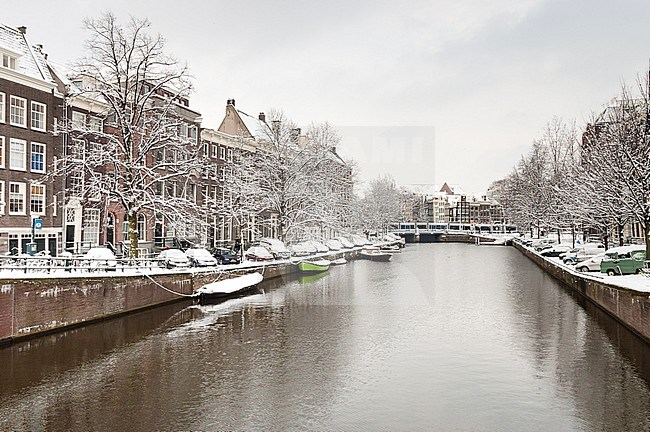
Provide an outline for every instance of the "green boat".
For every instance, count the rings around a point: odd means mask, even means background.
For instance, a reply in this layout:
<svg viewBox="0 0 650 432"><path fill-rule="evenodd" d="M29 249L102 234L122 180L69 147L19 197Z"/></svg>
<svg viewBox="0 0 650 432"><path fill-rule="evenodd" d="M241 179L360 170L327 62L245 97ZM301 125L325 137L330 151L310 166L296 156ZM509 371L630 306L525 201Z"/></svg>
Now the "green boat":
<svg viewBox="0 0 650 432"><path fill-rule="evenodd" d="M298 268L299 272L305 274L314 273L318 273L326 271L329 269L331 263L327 260L319 260L315 261L302 261L298 264Z"/></svg>

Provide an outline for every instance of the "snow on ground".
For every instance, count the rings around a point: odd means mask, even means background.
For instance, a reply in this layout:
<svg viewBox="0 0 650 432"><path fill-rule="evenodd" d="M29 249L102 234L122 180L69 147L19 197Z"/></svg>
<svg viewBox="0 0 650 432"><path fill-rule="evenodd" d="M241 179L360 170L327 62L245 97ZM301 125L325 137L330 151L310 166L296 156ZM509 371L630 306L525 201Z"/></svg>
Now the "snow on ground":
<svg viewBox="0 0 650 432"><path fill-rule="evenodd" d="M650 277L639 274L623 275L609 276L604 273L596 272L594 271L586 273L576 271L574 266L565 264L559 258L551 257L545 257L541 256L541 253L536 251L530 247L525 248L540 256L544 259L568 271L573 275L587 279L606 283L610 285L645 293L650 293Z"/></svg>

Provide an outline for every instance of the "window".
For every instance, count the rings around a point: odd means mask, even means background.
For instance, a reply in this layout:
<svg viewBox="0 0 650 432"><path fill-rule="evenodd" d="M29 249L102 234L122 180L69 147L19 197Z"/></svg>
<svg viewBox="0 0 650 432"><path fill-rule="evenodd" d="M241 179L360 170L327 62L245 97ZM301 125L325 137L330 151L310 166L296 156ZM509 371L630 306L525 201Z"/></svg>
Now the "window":
<svg viewBox="0 0 650 432"><path fill-rule="evenodd" d="M142 241L146 240L146 223L145 216L141 214L141 215L138 216L137 221L138 239Z"/></svg>
<svg viewBox="0 0 650 432"><path fill-rule="evenodd" d="M228 149L227 152L227 157L228 161L232 161L233 159L233 151L232 149Z"/></svg>
<svg viewBox="0 0 650 432"><path fill-rule="evenodd" d="M224 147L220 147L220 155L220 159L225 159L225 149Z"/></svg>
<svg viewBox="0 0 650 432"><path fill-rule="evenodd" d="M26 99L14 96L10 96L10 124L14 126L26 127Z"/></svg>
<svg viewBox="0 0 650 432"><path fill-rule="evenodd" d="M0 123L4 123L5 121L5 95L4 93L0 93Z"/></svg>
<svg viewBox="0 0 650 432"><path fill-rule="evenodd" d="M73 129L85 129L86 127L86 114L80 112L74 111L72 113L72 125Z"/></svg>
<svg viewBox="0 0 650 432"><path fill-rule="evenodd" d="M89 122L89 129L92 131L98 132L102 132L103 130L103 121L101 118L97 117L91 116Z"/></svg>
<svg viewBox="0 0 650 432"><path fill-rule="evenodd" d="M0 168L5 168L5 137L0 136Z"/></svg>
<svg viewBox="0 0 650 432"><path fill-rule="evenodd" d="M2 66L9 69L16 70L17 64L17 57L7 54L2 53Z"/></svg>
<svg viewBox="0 0 650 432"><path fill-rule="evenodd" d="M73 139L72 142L71 149L70 147L69 153L72 157L72 158L76 160L82 161L84 160L85 146L85 142L82 140L77 139Z"/></svg>
<svg viewBox="0 0 650 432"><path fill-rule="evenodd" d="M4 187L5 183L4 181L0 181L0 214L4 214L5 212L5 189Z"/></svg>
<svg viewBox="0 0 650 432"><path fill-rule="evenodd" d="M217 156L218 146L215 144L214 143L211 147L211 156L212 158L216 158Z"/></svg>
<svg viewBox="0 0 650 432"><path fill-rule="evenodd" d="M32 142L31 145L31 172L45 173L45 155L46 149L45 144L43 144Z"/></svg>
<svg viewBox="0 0 650 432"><path fill-rule="evenodd" d="M9 214L19 215L25 215L25 201L26 183L18 183L10 182L9 199Z"/></svg>
<svg viewBox="0 0 650 432"><path fill-rule="evenodd" d="M32 101L31 104L31 129L45 132L46 129L46 105L38 102Z"/></svg>
<svg viewBox="0 0 650 432"><path fill-rule="evenodd" d="M91 142L90 144L92 157L97 164L99 165L103 165L104 161L104 151L103 144L98 142Z"/></svg>
<svg viewBox="0 0 650 432"><path fill-rule="evenodd" d="M96 246L99 242L99 219L100 209L95 209L88 208L84 209L83 222L83 241Z"/></svg>
<svg viewBox="0 0 650 432"><path fill-rule="evenodd" d="M10 140L10 155L9 168L15 170L26 171L26 141L12 138Z"/></svg>
<svg viewBox="0 0 650 432"><path fill-rule="evenodd" d="M45 212L45 185L31 184L30 199L30 213L43 215Z"/></svg>
<svg viewBox="0 0 650 432"><path fill-rule="evenodd" d="M193 143L196 142L197 138L197 126L193 126L195 125L188 127L188 137Z"/></svg>

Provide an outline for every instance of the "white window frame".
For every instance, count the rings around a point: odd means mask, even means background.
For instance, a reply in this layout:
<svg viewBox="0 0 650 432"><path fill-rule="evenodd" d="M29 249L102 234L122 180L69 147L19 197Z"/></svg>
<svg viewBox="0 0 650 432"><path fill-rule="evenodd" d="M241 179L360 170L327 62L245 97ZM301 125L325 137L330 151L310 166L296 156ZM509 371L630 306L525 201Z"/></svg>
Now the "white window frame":
<svg viewBox="0 0 650 432"><path fill-rule="evenodd" d="M219 158L223 160L225 160L226 155L225 151L225 147L221 146L220 145L219 152Z"/></svg>
<svg viewBox="0 0 650 432"><path fill-rule="evenodd" d="M89 128L91 131L98 132L103 132L103 119L99 117L95 116L89 116Z"/></svg>
<svg viewBox="0 0 650 432"><path fill-rule="evenodd" d="M72 128L75 129L80 130L84 130L88 127L86 126L87 120L87 114L77 111L72 111Z"/></svg>
<svg viewBox="0 0 650 432"><path fill-rule="evenodd" d="M27 99L12 95L10 97L10 125L20 127L27 128ZM19 115L14 115L14 109L22 111L22 116L17 120L22 120L22 122L14 121L14 118ZM13 102L22 102L22 107L18 106Z"/></svg>
<svg viewBox="0 0 650 432"><path fill-rule="evenodd" d="M3 68L14 70L17 70L18 66L18 60L19 60L17 56L7 53L2 53L2 61L0 64Z"/></svg>
<svg viewBox="0 0 650 432"><path fill-rule="evenodd" d="M5 150L5 138L4 136L0 136L0 168L5 168L6 151Z"/></svg>
<svg viewBox="0 0 650 432"><path fill-rule="evenodd" d="M1 180L0 181L0 214L5 214L6 201L5 200L5 182Z"/></svg>
<svg viewBox="0 0 650 432"><path fill-rule="evenodd" d="M211 147L211 157L213 158L217 158L218 154L218 147L216 144L212 144Z"/></svg>
<svg viewBox="0 0 650 432"><path fill-rule="evenodd" d="M47 107L45 104L35 101L31 101L31 105L30 109L31 113L30 124L32 130L44 132L46 131L47 119ZM35 120L38 123L35 127ZM39 111L40 108L43 111Z"/></svg>
<svg viewBox="0 0 650 432"><path fill-rule="evenodd" d="M89 242L93 245L99 245L100 210L92 208L85 208L83 215L83 242Z"/></svg>
<svg viewBox="0 0 650 432"><path fill-rule="evenodd" d="M46 169L46 144L35 142L31 142L30 149L30 171L37 173L45 173ZM42 154L42 169L34 169L33 164L34 166L34 159L33 159L36 154ZM41 147L42 152L35 152L33 147Z"/></svg>
<svg viewBox="0 0 650 432"><path fill-rule="evenodd" d="M10 138L9 159L9 169L20 171L27 171L26 167L27 153L27 141L14 138ZM22 153L21 166L14 164L20 160L18 158L14 158L13 153L14 155L13 146L15 144L22 145Z"/></svg>
<svg viewBox="0 0 650 432"><path fill-rule="evenodd" d="M10 182L9 199L9 215L25 215L26 207L25 208L26 200L26 183L20 182ZM12 195L17 195L19 198L15 198L16 202L22 206L22 211L11 211L12 199ZM18 192L12 192L12 186L18 186Z"/></svg>
<svg viewBox="0 0 650 432"><path fill-rule="evenodd" d="M42 184L35 183L30 185L30 214L35 215L45 215L46 203L46 185ZM34 210L34 196L40 197L39 202L41 208L42 206L42 211L38 211ZM34 188L42 188L42 193L38 194L34 194Z"/></svg>
<svg viewBox="0 0 650 432"><path fill-rule="evenodd" d="M233 159L233 150L231 149L227 149L227 159L228 161L232 161Z"/></svg>
<svg viewBox="0 0 650 432"><path fill-rule="evenodd" d="M6 97L5 93L0 92L0 123L5 123L6 103Z"/></svg>

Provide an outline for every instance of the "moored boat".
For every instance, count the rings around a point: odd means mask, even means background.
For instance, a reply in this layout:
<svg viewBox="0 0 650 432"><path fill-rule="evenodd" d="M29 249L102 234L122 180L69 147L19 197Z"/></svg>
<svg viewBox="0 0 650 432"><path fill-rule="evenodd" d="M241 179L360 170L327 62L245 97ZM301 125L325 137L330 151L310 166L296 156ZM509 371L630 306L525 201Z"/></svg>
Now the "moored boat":
<svg viewBox="0 0 650 432"><path fill-rule="evenodd" d="M374 261L381 261L386 262L391 260L393 254L382 251L377 248L363 248L359 253L360 258L367 259Z"/></svg>
<svg viewBox="0 0 650 432"><path fill-rule="evenodd" d="M221 298L236 295L253 288L263 280L263 277L261 273L255 272L232 278L216 281L203 286L194 293L202 299Z"/></svg>
<svg viewBox="0 0 650 432"><path fill-rule="evenodd" d="M331 264L331 262L327 260L316 260L312 261L302 261L297 264L299 272L304 274L309 273L316 273L323 272L328 270Z"/></svg>
<svg viewBox="0 0 650 432"><path fill-rule="evenodd" d="M347 263L347 260L344 258L338 258L340 259L333 260L331 261L331 265L335 266L338 265L343 265Z"/></svg>

